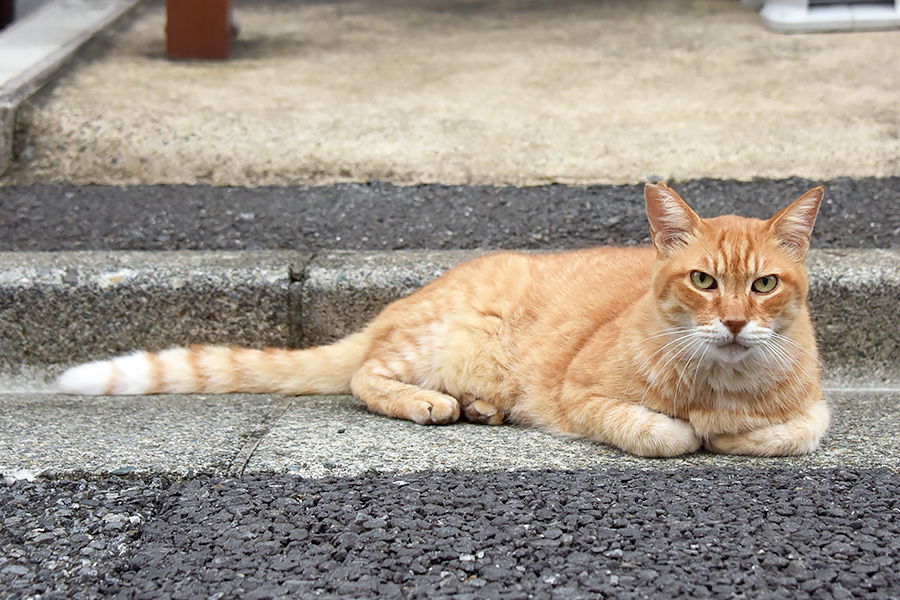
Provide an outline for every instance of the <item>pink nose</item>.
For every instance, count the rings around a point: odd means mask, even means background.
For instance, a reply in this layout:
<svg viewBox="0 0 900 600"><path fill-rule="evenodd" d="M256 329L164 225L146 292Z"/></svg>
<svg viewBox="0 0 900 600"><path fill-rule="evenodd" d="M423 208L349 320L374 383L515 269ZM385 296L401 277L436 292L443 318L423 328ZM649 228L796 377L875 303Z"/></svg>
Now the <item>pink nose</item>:
<svg viewBox="0 0 900 600"><path fill-rule="evenodd" d="M742 329L746 326L747 322L746 320L723 320L722 322L731 332L735 336L739 334Z"/></svg>

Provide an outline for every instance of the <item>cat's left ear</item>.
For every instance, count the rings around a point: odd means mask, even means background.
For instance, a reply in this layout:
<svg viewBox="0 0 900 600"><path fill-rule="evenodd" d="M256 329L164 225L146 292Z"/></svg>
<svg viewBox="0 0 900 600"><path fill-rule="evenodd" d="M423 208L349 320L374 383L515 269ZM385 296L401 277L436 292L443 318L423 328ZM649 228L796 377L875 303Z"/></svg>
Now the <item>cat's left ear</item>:
<svg viewBox="0 0 900 600"><path fill-rule="evenodd" d="M820 186L807 192L791 204L777 213L768 223L774 236L781 246L794 259L801 262L805 260L809 248L812 231L824 194L824 187Z"/></svg>
<svg viewBox="0 0 900 600"><path fill-rule="evenodd" d="M701 219L684 201L676 192L664 183L660 182L655 185L648 183L644 186L646 209L651 228L651 237L654 246L661 255L666 256L675 250L687 244L694 236L701 223Z"/></svg>

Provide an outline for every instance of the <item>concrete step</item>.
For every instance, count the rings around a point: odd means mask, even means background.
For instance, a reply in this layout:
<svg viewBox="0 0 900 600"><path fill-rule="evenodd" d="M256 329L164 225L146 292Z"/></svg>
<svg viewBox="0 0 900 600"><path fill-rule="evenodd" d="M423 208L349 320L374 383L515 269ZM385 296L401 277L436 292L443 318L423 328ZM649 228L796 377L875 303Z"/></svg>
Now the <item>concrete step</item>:
<svg viewBox="0 0 900 600"><path fill-rule="evenodd" d="M100 252L0 253L0 366L6 390L38 389L65 365L140 349L158 350L175 345L206 343L251 346L302 347L330 342L361 328L387 303L413 291L456 264L480 254L474 251L328 252L311 254L289 251L252 252ZM900 350L896 341L896 323L900 321L900 250L813 250L810 255L811 305L827 381L853 386L884 387L900 382Z"/></svg>
<svg viewBox="0 0 900 600"><path fill-rule="evenodd" d="M85 475L93 476L120 475L191 477L199 475L234 476L252 472L290 473L305 477L358 475L370 471L401 473L420 471L479 471L532 469L574 469L604 467L654 469L673 469L685 467L790 469L895 467L900 461L900 437L896 436L900 390L864 391L832 388L825 390L835 412L832 426L818 451L803 457L761 458L715 455L705 451L674 459L643 459L588 440L567 438L527 428L510 425L492 427L461 422L446 426L426 426L369 413L361 402L349 396L280 397L264 395L222 395L94 397L89 398L30 393L0 394L0 473L10 477Z"/></svg>

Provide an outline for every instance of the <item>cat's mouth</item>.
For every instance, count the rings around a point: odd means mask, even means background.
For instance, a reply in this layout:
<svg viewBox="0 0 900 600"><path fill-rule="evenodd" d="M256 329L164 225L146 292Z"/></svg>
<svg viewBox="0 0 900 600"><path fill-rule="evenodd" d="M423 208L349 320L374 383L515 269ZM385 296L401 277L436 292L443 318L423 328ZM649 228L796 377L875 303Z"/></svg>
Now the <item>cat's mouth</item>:
<svg viewBox="0 0 900 600"><path fill-rule="evenodd" d="M730 351L743 351L749 349L748 347L741 343L735 340L720 345L719 348Z"/></svg>
<svg viewBox="0 0 900 600"><path fill-rule="evenodd" d="M739 360L749 351L749 347L735 340L730 341L732 342L728 342L718 345L717 348L723 357L730 362Z"/></svg>

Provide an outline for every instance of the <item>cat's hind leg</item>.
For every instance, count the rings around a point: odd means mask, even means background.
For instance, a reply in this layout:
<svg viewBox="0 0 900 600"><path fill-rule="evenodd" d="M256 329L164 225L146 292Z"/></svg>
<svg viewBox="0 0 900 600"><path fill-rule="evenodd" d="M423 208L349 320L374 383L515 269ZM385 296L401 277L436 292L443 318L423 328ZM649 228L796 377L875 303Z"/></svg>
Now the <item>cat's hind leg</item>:
<svg viewBox="0 0 900 600"><path fill-rule="evenodd" d="M393 417L414 421L421 424L445 424L457 421L460 416L460 405L456 399L448 395L403 382L397 379L377 361L370 361L362 366L353 377L351 381L351 391L364 402L370 410Z"/></svg>
<svg viewBox="0 0 900 600"><path fill-rule="evenodd" d="M808 454L816 449L830 422L830 409L826 400L821 399L810 407L806 412L782 423L737 434L723 434L710 436L706 441L706 447L716 453L763 456L784 456Z"/></svg>
<svg viewBox="0 0 900 600"><path fill-rule="evenodd" d="M469 394L464 394L460 396L460 400L466 420L473 423L493 425L499 425L503 423L506 417L505 413L499 408L493 404Z"/></svg>

